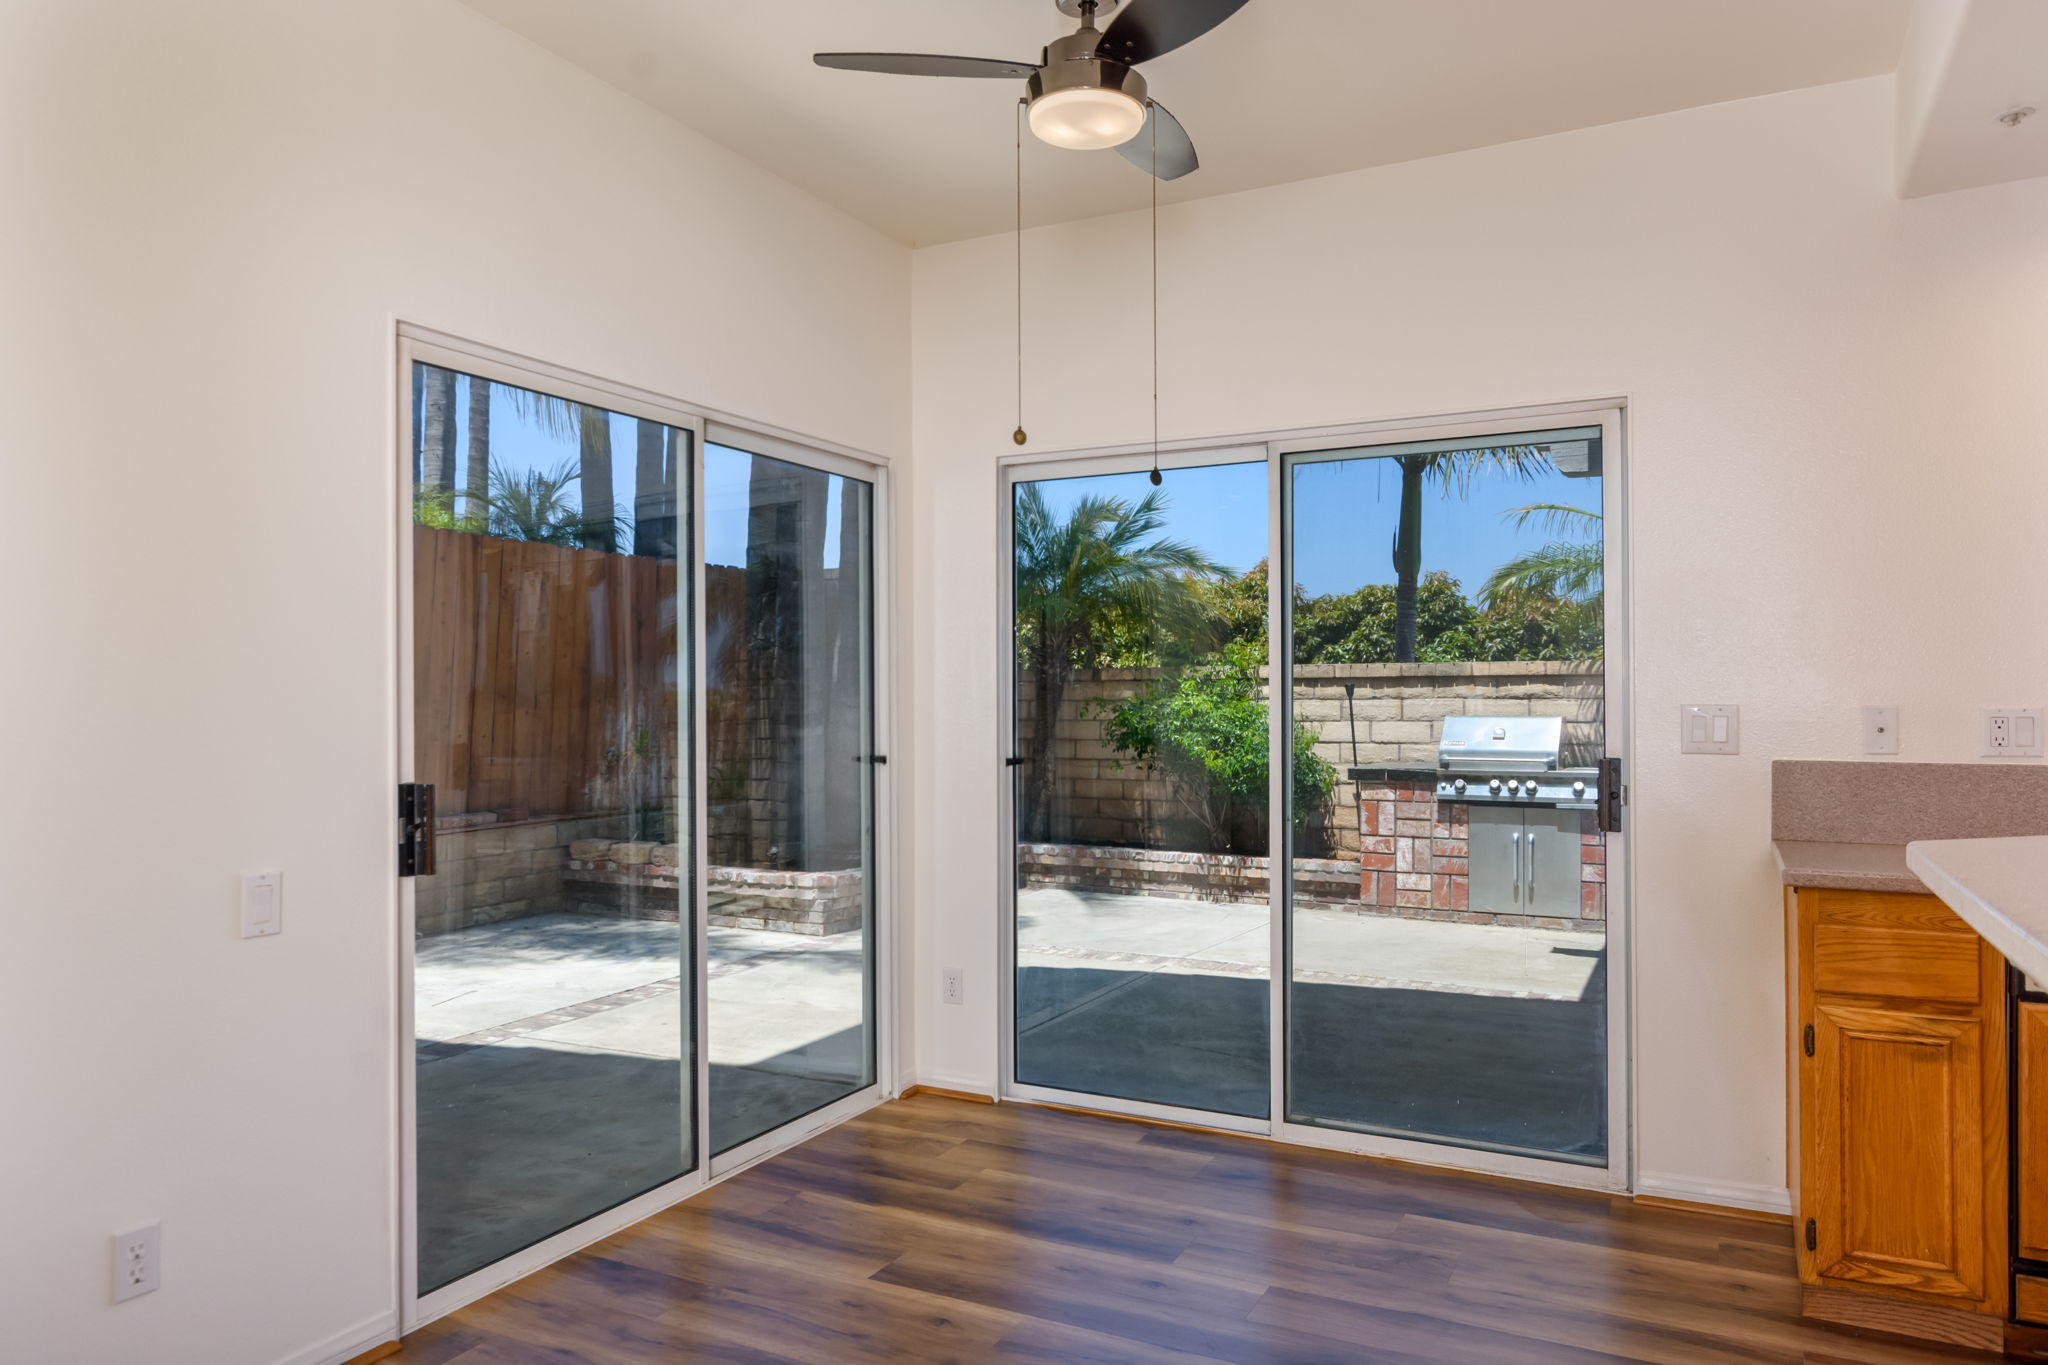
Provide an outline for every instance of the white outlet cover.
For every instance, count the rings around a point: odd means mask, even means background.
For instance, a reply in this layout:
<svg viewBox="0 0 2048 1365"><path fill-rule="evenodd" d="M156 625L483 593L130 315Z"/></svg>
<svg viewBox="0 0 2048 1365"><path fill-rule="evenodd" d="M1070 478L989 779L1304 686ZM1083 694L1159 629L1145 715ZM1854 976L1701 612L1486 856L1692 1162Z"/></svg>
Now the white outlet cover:
<svg viewBox="0 0 2048 1365"><path fill-rule="evenodd" d="M1899 723L1899 708L1895 706L1864 706L1862 712L1863 753L1877 755L1898 754L1900 750Z"/></svg>
<svg viewBox="0 0 2048 1365"><path fill-rule="evenodd" d="M1739 754L1740 729L1739 706L1731 704L1690 704L1681 706L1681 754Z"/></svg>
<svg viewBox="0 0 2048 1365"><path fill-rule="evenodd" d="M111 1240L113 1301L119 1303L153 1292L161 1286L160 1224L150 1223L115 1233Z"/></svg>
<svg viewBox="0 0 2048 1365"><path fill-rule="evenodd" d="M1980 713L1981 756L1990 759L2022 759L2048 756L2048 729L2044 729L2044 712L2042 708L2005 708L1984 708Z"/></svg>

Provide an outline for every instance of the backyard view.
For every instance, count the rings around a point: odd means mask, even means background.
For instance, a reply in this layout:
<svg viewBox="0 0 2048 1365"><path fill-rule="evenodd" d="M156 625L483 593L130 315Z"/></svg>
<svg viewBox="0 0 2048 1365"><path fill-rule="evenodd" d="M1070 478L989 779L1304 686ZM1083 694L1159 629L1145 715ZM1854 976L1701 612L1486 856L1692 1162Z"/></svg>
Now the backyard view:
<svg viewBox="0 0 2048 1365"><path fill-rule="evenodd" d="M866 872L872 815L865 758L869 750L869 490L856 481L714 443L704 450L708 877L706 1039L693 1039L688 927L697 862L691 806L690 431L422 364L416 373L414 552L414 776L437 792L436 868L414 882L420 1288L427 1292L684 1173L698 1163L690 1064L699 1046L709 1050L711 1152L735 1146L869 1083L872 1073Z"/></svg>
<svg viewBox="0 0 2048 1365"><path fill-rule="evenodd" d="M1289 1118L1592 1160L1604 1156L1604 883L1603 841L1582 802L1508 814L1568 833L1570 885L1543 904L1477 905L1469 893L1466 805L1436 799L1438 747L1446 715L1556 719L1559 768L1593 764L1602 750L1602 556L1597 443L1577 432L1506 444L1296 457L1288 466L1293 680L1284 761L1291 859ZM1142 473L1020 483L1015 494L1018 862L1016 1076L1021 1083L1257 1118L1267 1116L1270 851L1266 465L1251 463L1171 470L1155 489Z"/></svg>

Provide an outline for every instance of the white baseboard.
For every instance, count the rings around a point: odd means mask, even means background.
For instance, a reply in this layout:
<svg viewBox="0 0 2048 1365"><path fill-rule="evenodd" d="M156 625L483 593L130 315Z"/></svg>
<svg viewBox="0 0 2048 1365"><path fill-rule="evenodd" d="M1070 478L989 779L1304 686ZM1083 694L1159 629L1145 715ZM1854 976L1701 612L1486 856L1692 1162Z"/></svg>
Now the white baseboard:
<svg viewBox="0 0 2048 1365"><path fill-rule="evenodd" d="M913 1085L960 1092L996 1098L995 1087L984 1079L973 1079L925 1073L918 1075L903 1089L907 1090Z"/></svg>
<svg viewBox="0 0 2048 1365"><path fill-rule="evenodd" d="M1638 1175L1633 1192L1638 1195L1777 1214L1789 1214L1791 1210L1790 1191L1783 1187L1718 1181L1686 1176L1650 1174L1646 1172Z"/></svg>
<svg viewBox="0 0 2048 1365"><path fill-rule="evenodd" d="M398 1321L395 1311L386 1311L333 1335L321 1342L284 1357L277 1365L339 1365L377 1346L399 1338Z"/></svg>

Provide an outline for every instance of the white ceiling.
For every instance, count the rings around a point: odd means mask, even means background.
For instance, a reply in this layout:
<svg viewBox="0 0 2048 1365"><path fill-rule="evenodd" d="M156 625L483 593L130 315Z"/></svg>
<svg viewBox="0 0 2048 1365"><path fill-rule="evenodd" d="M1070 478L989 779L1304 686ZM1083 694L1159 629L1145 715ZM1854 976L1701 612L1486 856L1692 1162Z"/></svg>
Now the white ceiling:
<svg viewBox="0 0 2048 1365"><path fill-rule="evenodd" d="M1226 193L1784 90L1889 72L1897 65L1910 0L1256 0L1205 38L1145 66L1153 95L1177 115L1196 142L1203 168L1162 190L1163 202ZM921 5L850 0L469 0L465 3L895 238L920 245L1003 231L1014 215L1012 142L1019 83L895 77L819 69L809 59L814 50L917 51L1035 61L1045 43L1073 26L1046 0L929 0ZM1042 224L1144 206L1147 178L1114 152L1065 152L1026 141L1026 220Z"/></svg>

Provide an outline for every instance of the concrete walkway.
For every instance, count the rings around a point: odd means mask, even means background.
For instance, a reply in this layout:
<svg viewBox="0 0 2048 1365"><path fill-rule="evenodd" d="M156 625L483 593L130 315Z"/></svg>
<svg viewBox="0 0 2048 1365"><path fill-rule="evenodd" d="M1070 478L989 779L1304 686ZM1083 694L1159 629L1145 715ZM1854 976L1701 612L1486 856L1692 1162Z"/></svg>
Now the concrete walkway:
<svg viewBox="0 0 2048 1365"><path fill-rule="evenodd" d="M681 1061L689 990L677 924L549 913L422 939L415 946L423 1274L429 1286L462 1275L679 1174L691 1164ZM1289 1091L1298 1117L1525 1150L1597 1157L1604 1136L1603 941L1600 935L1393 919L1306 908L1293 917L1296 1049ZM1034 887L1018 897L1018 1078L1044 1086L1258 1117L1268 1111L1268 908ZM713 928L707 1000L714 1150L723 1150L859 1088L867 1066L863 935L820 937Z"/></svg>

